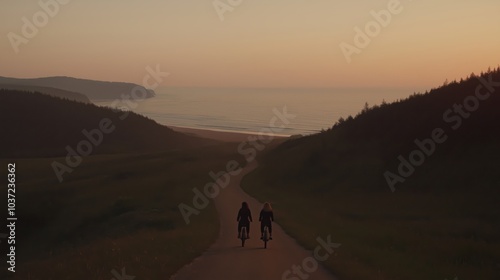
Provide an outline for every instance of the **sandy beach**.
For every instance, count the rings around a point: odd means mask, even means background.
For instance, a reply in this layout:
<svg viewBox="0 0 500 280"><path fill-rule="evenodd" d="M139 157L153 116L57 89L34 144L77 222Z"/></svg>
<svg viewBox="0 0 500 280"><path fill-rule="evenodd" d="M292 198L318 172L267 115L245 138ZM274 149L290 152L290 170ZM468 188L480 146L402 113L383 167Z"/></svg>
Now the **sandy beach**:
<svg viewBox="0 0 500 280"><path fill-rule="evenodd" d="M203 138L212 139L225 142L240 142L247 141L249 137L254 136L258 136L258 133L253 134L249 133L236 132L222 131L211 130L191 128L184 127L168 126L175 131L190 135L198 136ZM285 139L288 137L282 136L273 136L277 139Z"/></svg>

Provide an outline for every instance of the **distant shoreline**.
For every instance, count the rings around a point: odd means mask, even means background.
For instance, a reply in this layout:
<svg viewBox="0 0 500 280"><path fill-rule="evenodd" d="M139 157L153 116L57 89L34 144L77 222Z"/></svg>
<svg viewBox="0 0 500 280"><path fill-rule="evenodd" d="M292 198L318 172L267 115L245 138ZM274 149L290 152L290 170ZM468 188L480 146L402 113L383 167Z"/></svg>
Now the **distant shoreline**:
<svg viewBox="0 0 500 280"><path fill-rule="evenodd" d="M225 142L237 142L248 141L249 136L257 136L261 134L257 132L247 132L233 131L204 128L203 129L199 128L186 127L180 126L174 126L166 125L175 131L200 137L205 138L217 140ZM290 137L289 135L272 135L277 139L282 139Z"/></svg>

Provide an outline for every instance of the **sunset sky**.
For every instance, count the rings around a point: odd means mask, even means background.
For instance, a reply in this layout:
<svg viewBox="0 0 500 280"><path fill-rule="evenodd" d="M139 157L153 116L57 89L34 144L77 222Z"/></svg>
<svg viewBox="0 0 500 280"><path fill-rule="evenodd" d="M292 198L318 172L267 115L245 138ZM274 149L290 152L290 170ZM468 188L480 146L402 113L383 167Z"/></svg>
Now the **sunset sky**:
<svg viewBox="0 0 500 280"><path fill-rule="evenodd" d="M500 0L466 0L401 0L401 13L393 15L389 24L381 30L361 52L352 56L352 62L348 63L339 46L343 42L354 45L355 27L363 28L374 18L369 12L387 9L389 0L366 0L362 1L342 0L244 0L230 12L224 13L222 22L211 0L184 1L180 0L73 0L59 7L59 11L25 44L18 45L19 53L15 53L9 38L10 31L22 37L23 16L33 23L33 15L43 10L36 1L3 0L0 5L1 33L0 50L0 75L12 77L69 76L93 79L141 83L146 66L159 64L161 69L171 74L162 86L257 87L411 87L426 88L442 84L445 79L453 80L500 64L500 15ZM41 0L48 3L57 0Z"/></svg>

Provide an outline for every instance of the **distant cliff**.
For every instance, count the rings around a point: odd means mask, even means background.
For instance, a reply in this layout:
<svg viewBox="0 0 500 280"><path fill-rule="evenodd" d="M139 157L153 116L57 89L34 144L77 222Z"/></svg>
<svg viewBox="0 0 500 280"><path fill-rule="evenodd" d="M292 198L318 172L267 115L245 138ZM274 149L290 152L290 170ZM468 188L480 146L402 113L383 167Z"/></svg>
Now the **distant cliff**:
<svg viewBox="0 0 500 280"><path fill-rule="evenodd" d="M146 92L146 98L150 98L155 96L155 92L142 86L131 83L98 81L68 77L50 77L27 79L0 77L0 84L18 85L27 86L46 87L53 88L80 93L86 96L91 100L116 99L120 99L122 94L131 94L133 89L137 87L142 91Z"/></svg>

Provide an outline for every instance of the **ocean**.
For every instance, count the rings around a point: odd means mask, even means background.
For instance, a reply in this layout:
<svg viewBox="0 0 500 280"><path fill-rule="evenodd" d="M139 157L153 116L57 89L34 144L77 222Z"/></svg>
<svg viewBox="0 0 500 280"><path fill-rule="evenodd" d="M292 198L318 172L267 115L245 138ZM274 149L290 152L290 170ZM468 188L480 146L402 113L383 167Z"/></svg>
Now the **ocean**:
<svg viewBox="0 0 500 280"><path fill-rule="evenodd" d="M270 121L274 115L273 109L281 111L286 107L286 111L295 116L280 135L311 134L329 128L341 117L355 116L363 108L366 102L371 106L381 104L383 100L390 102L408 97L414 92L410 89L242 89L188 88L157 88L156 97L137 102L132 111L150 118L163 125L202 129L249 133L256 133L269 126ZM110 106L112 101L93 101L100 106Z"/></svg>

